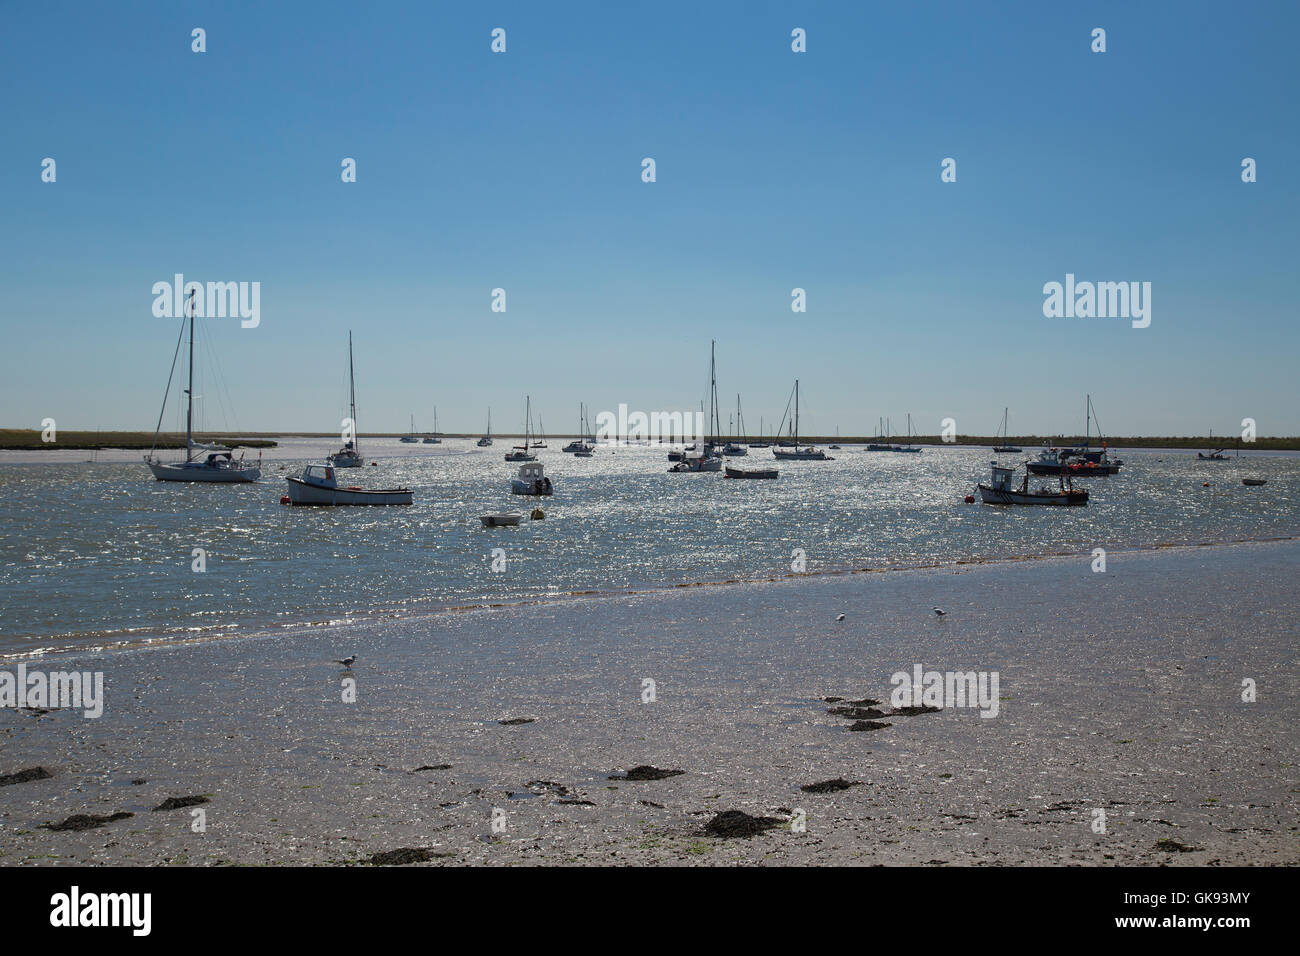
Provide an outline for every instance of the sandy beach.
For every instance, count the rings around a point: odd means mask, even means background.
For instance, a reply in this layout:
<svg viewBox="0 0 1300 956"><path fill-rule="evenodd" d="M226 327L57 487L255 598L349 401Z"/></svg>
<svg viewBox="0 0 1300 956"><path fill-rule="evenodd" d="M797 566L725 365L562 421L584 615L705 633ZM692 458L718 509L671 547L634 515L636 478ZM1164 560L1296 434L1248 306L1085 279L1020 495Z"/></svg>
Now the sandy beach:
<svg viewBox="0 0 1300 956"><path fill-rule="evenodd" d="M50 776L0 785L0 864L356 864L388 851L412 847L431 864L1273 865L1300 863L1297 646L1299 541L1285 541L1110 553L1106 573L1093 573L1091 555L586 597L95 655L54 655L27 661L28 668L104 671L106 704L99 720L68 711L0 710L0 776L42 766ZM891 674L916 667L999 673L998 716L965 707L901 716L890 705ZM710 835L705 824L731 809L769 819L769 829L744 839ZM42 829L76 814L135 814L85 830ZM879 712L882 729L850 730L856 718L827 712L846 705ZM644 765L683 773L657 780L617 780L625 770ZM155 811L168 797L207 797L200 806ZM853 786L808 793L802 787L836 779ZM1254 680L1258 699L1242 702L1242 679ZM350 672L332 661L359 654ZM342 700L354 678L356 702Z"/></svg>

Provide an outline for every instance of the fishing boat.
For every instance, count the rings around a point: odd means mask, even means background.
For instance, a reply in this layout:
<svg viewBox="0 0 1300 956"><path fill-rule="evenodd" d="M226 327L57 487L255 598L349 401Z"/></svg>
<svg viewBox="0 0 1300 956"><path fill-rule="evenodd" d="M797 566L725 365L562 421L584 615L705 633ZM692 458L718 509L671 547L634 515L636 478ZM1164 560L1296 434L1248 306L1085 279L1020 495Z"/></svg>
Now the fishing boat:
<svg viewBox="0 0 1300 956"><path fill-rule="evenodd" d="M526 411L524 445L513 446L513 450L504 456L504 460L508 462L531 462L536 460L536 456L530 453L531 421L531 400L529 395L526 399Z"/></svg>
<svg viewBox="0 0 1300 956"><path fill-rule="evenodd" d="M727 465L725 468L725 474L726 478L737 479L777 479L779 475L778 469L742 469Z"/></svg>
<svg viewBox="0 0 1300 956"><path fill-rule="evenodd" d="M335 468L344 468L361 467L364 462L359 453L359 446L356 434L355 385L352 340L351 332L349 330L349 410L350 434L354 437L345 441L342 447L327 459Z"/></svg>
<svg viewBox="0 0 1300 956"><path fill-rule="evenodd" d="M544 475L544 464L533 462L521 465L516 476L511 482L511 493L516 495L535 496L551 496L553 492L553 484L550 478Z"/></svg>
<svg viewBox="0 0 1300 956"><path fill-rule="evenodd" d="M435 404L434 409L434 429L432 435L425 436L422 443L429 444L439 444L443 442L439 432L438 424L437 408Z"/></svg>
<svg viewBox="0 0 1300 956"><path fill-rule="evenodd" d="M490 407L488 411L487 428L486 434L479 439L476 443L478 447L489 447L493 444L493 440L491 436L491 428Z"/></svg>
<svg viewBox="0 0 1300 956"><path fill-rule="evenodd" d="M420 440L415 433L415 428L413 414L411 417L410 431L399 439L401 443L410 443L412 444L419 443Z"/></svg>
<svg viewBox="0 0 1300 956"><path fill-rule="evenodd" d="M1012 445L1007 441L1008 437L1008 418L1009 408L1004 406L1004 417L1003 422L996 436L1002 439L1001 443L993 445L993 452L1000 454L1015 454L1022 453L1023 449L1019 447Z"/></svg>
<svg viewBox="0 0 1300 956"><path fill-rule="evenodd" d="M794 391L793 443L791 447L778 447L773 449L774 457L780 460L816 460L825 461L834 460L821 450L811 445L800 448L798 438L799 408L799 380L795 379Z"/></svg>
<svg viewBox="0 0 1300 956"><path fill-rule="evenodd" d="M286 476L290 501L294 505L344 506L356 505L411 505L413 499L412 492L405 488L369 490L356 486L338 487L334 465L326 464L308 464L299 477Z"/></svg>
<svg viewBox="0 0 1300 956"><path fill-rule="evenodd" d="M1091 422L1097 419L1089 394L1086 400L1086 420L1085 445L1080 447L1052 448L1040 452L1039 458L1028 463L1028 470L1036 475L1085 474L1105 476L1117 474L1123 461L1109 458L1108 448L1099 426L1098 436L1102 441L1102 449L1093 451L1090 447L1091 433Z"/></svg>
<svg viewBox="0 0 1300 956"><path fill-rule="evenodd" d="M242 456L238 461L233 459L232 450L224 446L195 442L193 435L193 392L194 382L195 290L191 289L189 295L189 359L188 386L185 391L187 404L186 419L186 452L184 461L164 462L154 457L168 398L165 393L152 447L144 460L156 480L161 481L227 483L243 483L256 482L260 477L260 453L258 464L245 463ZM179 338L168 382L169 391L180 348ZM196 452L207 452L206 456L196 458ZM184 335L184 323L180 334Z"/></svg>
<svg viewBox="0 0 1300 956"><path fill-rule="evenodd" d="M1046 484L1035 490L1029 488L1029 472L1025 474L1022 483L1018 488L1012 485L1013 468L999 465L996 461L991 463L992 473L992 485L977 484L977 488L985 504L1016 505L1081 506L1087 504L1089 496L1088 490L1073 488L1071 477L1061 475L1058 489Z"/></svg>
<svg viewBox="0 0 1300 956"><path fill-rule="evenodd" d="M484 527L518 526L525 516L520 512L506 512L504 513L491 513L480 515L480 519Z"/></svg>
<svg viewBox="0 0 1300 956"><path fill-rule="evenodd" d="M708 436L703 443L698 442L687 446L677 459L675 464L668 469L668 473L695 473L718 472L722 470L723 462L720 456L721 446L715 439L714 434L717 417L716 360L716 343L711 340L710 392ZM670 460L679 453L669 452Z"/></svg>
<svg viewBox="0 0 1300 956"><path fill-rule="evenodd" d="M1210 448L1205 453L1197 452L1197 459L1204 461L1223 461L1228 460L1228 456L1225 454L1226 448ZM1209 435L1212 445L1213 434L1211 429Z"/></svg>

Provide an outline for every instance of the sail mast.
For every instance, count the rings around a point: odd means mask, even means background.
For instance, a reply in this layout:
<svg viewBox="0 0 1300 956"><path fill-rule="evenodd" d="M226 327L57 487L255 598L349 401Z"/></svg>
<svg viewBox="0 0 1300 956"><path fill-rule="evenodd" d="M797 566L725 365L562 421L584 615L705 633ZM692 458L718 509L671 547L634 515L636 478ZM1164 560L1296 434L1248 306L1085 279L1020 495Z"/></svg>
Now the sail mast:
<svg viewBox="0 0 1300 956"><path fill-rule="evenodd" d="M794 448L797 453L799 445L798 436L799 406L799 380L796 378L795 387L795 407L794 430Z"/></svg>
<svg viewBox="0 0 1300 956"><path fill-rule="evenodd" d="M192 427L193 381L194 357L194 314L195 306L194 299L195 291L192 287L190 291L189 365L189 378L187 390L187 429L186 462L189 463L192 459L193 432Z"/></svg>
<svg viewBox="0 0 1300 956"><path fill-rule="evenodd" d="M352 334L350 329L349 334L349 369L350 391L350 413L352 432L353 451L359 455L359 440L356 423L354 365L353 357Z"/></svg>

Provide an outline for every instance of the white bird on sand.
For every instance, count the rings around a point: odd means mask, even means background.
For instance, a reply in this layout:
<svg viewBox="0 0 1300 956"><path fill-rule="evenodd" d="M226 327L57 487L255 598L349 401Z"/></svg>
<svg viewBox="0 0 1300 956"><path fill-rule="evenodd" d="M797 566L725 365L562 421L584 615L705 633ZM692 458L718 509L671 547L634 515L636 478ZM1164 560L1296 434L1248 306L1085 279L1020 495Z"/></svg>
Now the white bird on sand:
<svg viewBox="0 0 1300 956"><path fill-rule="evenodd" d="M846 615L841 613L836 618L837 622L844 622Z"/></svg>
<svg viewBox="0 0 1300 956"><path fill-rule="evenodd" d="M352 664L357 660L357 656L354 654L342 660L334 661L340 664L347 668L351 668Z"/></svg>
<svg viewBox="0 0 1300 956"><path fill-rule="evenodd" d="M932 608L936 616L941 618L947 614L947 612L937 606Z"/></svg>

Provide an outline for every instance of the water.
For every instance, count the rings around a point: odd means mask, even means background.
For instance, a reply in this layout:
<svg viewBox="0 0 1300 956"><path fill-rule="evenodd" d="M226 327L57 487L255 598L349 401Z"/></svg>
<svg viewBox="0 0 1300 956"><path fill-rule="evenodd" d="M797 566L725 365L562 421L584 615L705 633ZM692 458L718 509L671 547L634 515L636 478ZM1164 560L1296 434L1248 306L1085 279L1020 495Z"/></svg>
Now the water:
<svg viewBox="0 0 1300 956"><path fill-rule="evenodd" d="M1003 508L962 503L977 481L988 481L988 449L927 447L921 455L870 453L847 445L832 462L780 462L777 481L733 481L716 474L668 475L665 449L644 447L601 448L591 459L575 459L553 447L539 453L558 492L550 499L522 499L507 493L516 466L502 461L510 440L479 450L471 440L447 439L441 446L401 446L396 439L373 439L362 450L380 466L344 471L347 482L370 487L409 486L416 504L399 508L292 508L278 504L288 476L330 449L323 439L288 439L266 454L263 482L249 486L155 483L135 453L101 453L98 463L0 464L0 600L0 655L265 632L271 629L556 595L787 575L799 548L809 572L899 567L1110 549L1300 535L1300 458L1282 453L1204 464L1188 452L1122 450L1123 472L1082 482L1093 494L1087 508ZM547 517L512 528L483 529L477 515L488 510L527 510L539 503ZM754 450L741 466L774 465L770 450ZM194 548L206 550L206 572L192 571ZM505 571L491 571L493 548L505 549ZM1246 489L1241 477L1266 477L1268 485Z"/></svg>

